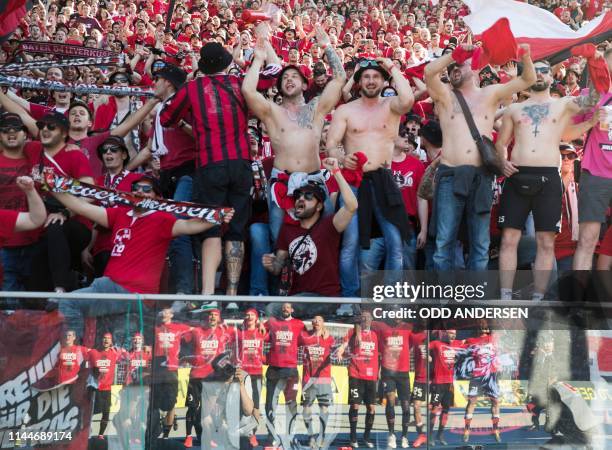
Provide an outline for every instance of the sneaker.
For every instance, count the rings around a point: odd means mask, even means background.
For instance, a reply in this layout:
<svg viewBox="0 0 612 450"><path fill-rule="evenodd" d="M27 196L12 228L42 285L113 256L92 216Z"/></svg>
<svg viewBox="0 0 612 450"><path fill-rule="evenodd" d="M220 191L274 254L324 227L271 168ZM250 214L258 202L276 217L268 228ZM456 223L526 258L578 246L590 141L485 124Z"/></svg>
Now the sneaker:
<svg viewBox="0 0 612 450"><path fill-rule="evenodd" d="M408 438L406 436L402 436L401 439L401 448L409 448L410 446Z"/></svg>
<svg viewBox="0 0 612 450"><path fill-rule="evenodd" d="M448 442L445 440L443 435L441 434L439 434L436 439L440 444L440 445L444 446L448 445Z"/></svg>
<svg viewBox="0 0 612 450"><path fill-rule="evenodd" d="M394 434L389 434L387 443L387 447L390 448L394 449L397 448L396 437Z"/></svg>
<svg viewBox="0 0 612 450"><path fill-rule="evenodd" d="M256 447L260 444L258 442L255 434L252 434L249 438L249 442L252 447Z"/></svg>
<svg viewBox="0 0 612 450"><path fill-rule="evenodd" d="M372 442L368 439L364 439L363 441L366 447L369 448L374 448L375 446L373 442Z"/></svg>
<svg viewBox="0 0 612 450"><path fill-rule="evenodd" d="M234 302L231 302L226 305L226 310L232 310L234 311L239 309L238 305Z"/></svg>
<svg viewBox="0 0 612 450"><path fill-rule="evenodd" d="M538 431L539 429L539 425L533 424L530 426L529 426L527 430L530 431Z"/></svg>
<svg viewBox="0 0 612 450"><path fill-rule="evenodd" d="M497 429L493 432L496 442L500 443L501 441L501 434L499 429Z"/></svg>
<svg viewBox="0 0 612 450"><path fill-rule="evenodd" d="M187 448L191 448L193 445L193 440L192 436L187 436L185 440L183 445Z"/></svg>
<svg viewBox="0 0 612 450"><path fill-rule="evenodd" d="M463 439L462 437L463 442L467 443L469 440L470 435L470 431L469 429L465 429L463 435Z"/></svg>
<svg viewBox="0 0 612 450"><path fill-rule="evenodd" d="M354 314L353 308L351 304L344 303L340 305L340 306L336 311L336 315L339 316L353 316Z"/></svg>
<svg viewBox="0 0 612 450"><path fill-rule="evenodd" d="M349 447L355 448L359 448L359 445L357 441L351 441L349 445L351 446Z"/></svg>
<svg viewBox="0 0 612 450"><path fill-rule="evenodd" d="M420 447L422 445L427 442L427 438L425 434L423 433L421 434L419 434L417 438L413 443L413 447L416 448Z"/></svg>

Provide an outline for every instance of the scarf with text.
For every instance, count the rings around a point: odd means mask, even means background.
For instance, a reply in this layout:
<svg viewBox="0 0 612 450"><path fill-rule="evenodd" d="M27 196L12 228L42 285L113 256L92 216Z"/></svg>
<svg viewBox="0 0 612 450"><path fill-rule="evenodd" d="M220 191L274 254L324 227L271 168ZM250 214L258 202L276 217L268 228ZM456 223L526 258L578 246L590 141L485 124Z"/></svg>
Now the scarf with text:
<svg viewBox="0 0 612 450"><path fill-rule="evenodd" d="M154 97L154 92L150 90L146 90L136 87L120 87L100 86L88 84L77 84L65 83L57 81L39 80L28 77L18 77L14 76L0 75L0 86L9 86L22 89L43 90L54 91L71 92L78 95L96 94L133 96Z"/></svg>
<svg viewBox="0 0 612 450"><path fill-rule="evenodd" d="M81 57L89 58L108 57L115 57L119 56L115 52L108 50L61 43L36 41L23 41L20 45L21 50L28 53L43 54L52 54L58 56Z"/></svg>
<svg viewBox="0 0 612 450"><path fill-rule="evenodd" d="M85 66L110 65L121 65L125 63L125 58L122 54L118 56L100 57L94 57L74 58L58 60L40 60L18 63L12 63L0 64L0 72L14 72L30 70L46 70L53 67L61 68L62 67Z"/></svg>

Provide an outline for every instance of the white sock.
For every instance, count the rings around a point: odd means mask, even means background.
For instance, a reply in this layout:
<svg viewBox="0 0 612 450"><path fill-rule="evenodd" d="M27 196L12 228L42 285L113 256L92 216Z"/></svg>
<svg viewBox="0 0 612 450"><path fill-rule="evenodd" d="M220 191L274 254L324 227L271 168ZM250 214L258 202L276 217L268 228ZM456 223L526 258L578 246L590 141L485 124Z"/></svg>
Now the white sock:
<svg viewBox="0 0 612 450"><path fill-rule="evenodd" d="M532 300L535 301L542 301L544 297L544 294L535 292L532 295Z"/></svg>
<svg viewBox="0 0 612 450"><path fill-rule="evenodd" d="M505 288L501 288L501 300L512 300L512 293L513 293L512 289Z"/></svg>

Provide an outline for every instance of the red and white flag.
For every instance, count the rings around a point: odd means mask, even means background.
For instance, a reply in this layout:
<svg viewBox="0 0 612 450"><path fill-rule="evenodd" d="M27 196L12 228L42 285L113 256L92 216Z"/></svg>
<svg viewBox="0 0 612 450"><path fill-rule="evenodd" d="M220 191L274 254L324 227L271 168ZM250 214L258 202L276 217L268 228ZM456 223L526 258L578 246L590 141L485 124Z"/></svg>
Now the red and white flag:
<svg viewBox="0 0 612 450"><path fill-rule="evenodd" d="M530 44L533 60L547 59L552 63L557 63L571 56L569 51L571 47L588 42L597 44L612 37L612 12L608 12L597 17L576 31L563 23L552 13L544 9L514 0L462 0L470 8L471 14L464 17L464 21L470 28L476 38L502 18L508 18L512 32L518 44L525 43Z"/></svg>

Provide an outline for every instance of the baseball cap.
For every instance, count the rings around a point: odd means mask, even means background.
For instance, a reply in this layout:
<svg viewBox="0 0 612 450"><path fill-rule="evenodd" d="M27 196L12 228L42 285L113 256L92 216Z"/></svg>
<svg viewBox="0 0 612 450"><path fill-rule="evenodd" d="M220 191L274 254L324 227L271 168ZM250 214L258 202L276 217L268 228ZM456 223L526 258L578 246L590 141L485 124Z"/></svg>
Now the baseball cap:
<svg viewBox="0 0 612 450"><path fill-rule="evenodd" d="M21 118L18 114L7 112L5 112L0 115L0 128L19 128L25 130L26 128Z"/></svg>
<svg viewBox="0 0 612 450"><path fill-rule="evenodd" d="M187 75L185 71L174 65L167 63L161 68L157 70L153 73L154 77L158 78L162 78L168 81L173 85L175 89L178 89L185 83Z"/></svg>
<svg viewBox="0 0 612 450"><path fill-rule="evenodd" d="M69 128L69 122L67 117L62 113L56 112L58 111L53 111L48 113L41 118L41 120L37 121L36 124L39 129L41 129L43 125L50 124L61 126L66 132Z"/></svg>
<svg viewBox="0 0 612 450"><path fill-rule="evenodd" d="M315 197L322 203L325 201L327 195L324 188L318 183L308 182L310 183L305 184L299 188L293 191L293 197L296 198L300 192L312 192Z"/></svg>

